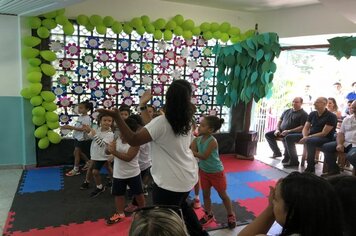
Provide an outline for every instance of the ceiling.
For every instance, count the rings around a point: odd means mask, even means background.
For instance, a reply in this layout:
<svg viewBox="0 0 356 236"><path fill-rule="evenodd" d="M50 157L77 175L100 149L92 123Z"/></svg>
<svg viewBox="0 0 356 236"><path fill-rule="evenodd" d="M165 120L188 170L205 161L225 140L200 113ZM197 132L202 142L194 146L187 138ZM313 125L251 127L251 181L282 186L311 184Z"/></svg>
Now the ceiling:
<svg viewBox="0 0 356 236"><path fill-rule="evenodd" d="M37 15L48 12L54 10L60 9L70 5L75 4L79 2L86 1L84 0L0 0L0 14L13 15Z"/></svg>
<svg viewBox="0 0 356 236"><path fill-rule="evenodd" d="M218 8L230 10L247 11L253 12L258 11L264 11L275 10L284 8L288 8L301 6L305 6L314 4L318 4L321 2L318 0L162 0L169 2L174 2L190 4L204 6Z"/></svg>

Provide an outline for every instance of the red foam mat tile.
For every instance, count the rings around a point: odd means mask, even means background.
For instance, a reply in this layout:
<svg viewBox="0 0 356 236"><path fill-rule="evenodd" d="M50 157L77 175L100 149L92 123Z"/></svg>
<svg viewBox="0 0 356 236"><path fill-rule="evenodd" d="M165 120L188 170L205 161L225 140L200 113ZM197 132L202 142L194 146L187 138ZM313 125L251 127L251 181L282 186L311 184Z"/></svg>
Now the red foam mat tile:
<svg viewBox="0 0 356 236"><path fill-rule="evenodd" d="M29 231L25 232L16 231L11 233L12 236L46 236L51 235L49 236L80 235L90 236L105 235L127 236L128 234L131 222L131 218L127 217L124 221L110 226L106 226L104 218L95 222L89 222L89 221L79 224L73 223L69 225L65 225L58 227L48 227L44 229L33 229Z"/></svg>
<svg viewBox="0 0 356 236"><path fill-rule="evenodd" d="M256 190L266 196L269 196L269 190L270 192L269 186L275 186L278 180L267 180L269 181L252 182L247 183L249 187L250 187Z"/></svg>
<svg viewBox="0 0 356 236"><path fill-rule="evenodd" d="M220 157L223 163L225 173L231 172L248 171L253 171L267 169L273 168L272 167L263 163L259 161L255 160L254 161L237 159L234 154L221 154Z"/></svg>
<svg viewBox="0 0 356 236"><path fill-rule="evenodd" d="M241 200L237 201L241 206L245 207L248 211L252 212L255 216L258 216L268 205L268 198L266 197L257 197L257 198Z"/></svg>

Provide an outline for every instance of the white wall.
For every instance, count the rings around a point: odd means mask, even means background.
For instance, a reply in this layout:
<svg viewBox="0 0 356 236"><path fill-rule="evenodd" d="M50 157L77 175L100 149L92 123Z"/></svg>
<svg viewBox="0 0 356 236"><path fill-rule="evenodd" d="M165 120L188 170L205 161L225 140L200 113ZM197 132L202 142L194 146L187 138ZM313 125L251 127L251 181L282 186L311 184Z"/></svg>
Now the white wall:
<svg viewBox="0 0 356 236"><path fill-rule="evenodd" d="M256 20L259 26L260 32L277 32L281 38L284 37L289 37L313 35L347 33L356 33L356 24L355 24L348 20L337 12L321 4L302 7L300 7L282 10L279 10L256 14Z"/></svg>
<svg viewBox="0 0 356 236"><path fill-rule="evenodd" d="M17 16L12 16L0 15L0 79L0 96L20 96L19 93L21 89L21 82L22 84L20 69L20 64L19 43L20 39L19 34L19 21Z"/></svg>
<svg viewBox="0 0 356 236"><path fill-rule="evenodd" d="M92 15L97 14L103 16L111 16L115 19L123 22L130 20L134 17L138 17L144 15L148 15L151 19L151 21L162 17L163 18L168 19L178 14L182 15L187 19L192 19L197 24L204 22L216 22L221 23L226 21L239 28L243 31L254 28L255 22L254 14L205 7L201 6L191 5L179 3L175 3L158 0L103 0L99 1L95 0L89 0L66 8L66 16L74 18L80 14Z"/></svg>

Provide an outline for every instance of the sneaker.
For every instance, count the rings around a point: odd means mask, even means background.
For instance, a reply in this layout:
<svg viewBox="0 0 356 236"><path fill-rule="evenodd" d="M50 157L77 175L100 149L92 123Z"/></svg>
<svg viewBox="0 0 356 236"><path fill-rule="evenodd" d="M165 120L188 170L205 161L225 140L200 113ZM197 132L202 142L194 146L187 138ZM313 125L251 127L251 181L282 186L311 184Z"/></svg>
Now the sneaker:
<svg viewBox="0 0 356 236"><path fill-rule="evenodd" d="M71 177L73 176L80 175L80 174L79 170L71 169L73 170L71 170L65 174L66 176Z"/></svg>
<svg viewBox="0 0 356 236"><path fill-rule="evenodd" d="M290 158L285 156L282 160L281 162L284 164L288 163L290 160Z"/></svg>
<svg viewBox="0 0 356 236"><path fill-rule="evenodd" d="M228 215L228 226L231 230L232 229L236 227L236 218L234 214L230 215Z"/></svg>
<svg viewBox="0 0 356 236"><path fill-rule="evenodd" d="M90 166L90 162L88 160L84 166L83 166L82 170L84 171L88 170L89 166Z"/></svg>
<svg viewBox="0 0 356 236"><path fill-rule="evenodd" d="M193 207L194 209L198 209L201 208L200 200L198 199L194 199L193 203Z"/></svg>
<svg viewBox="0 0 356 236"><path fill-rule="evenodd" d="M135 211L137 208L138 210L138 206L134 205L131 203L127 204L129 205L123 210L126 212L131 213Z"/></svg>
<svg viewBox="0 0 356 236"><path fill-rule="evenodd" d="M292 168L300 166L299 165L299 161L290 161L287 163L283 164L283 167L288 168Z"/></svg>
<svg viewBox="0 0 356 236"><path fill-rule="evenodd" d="M213 214L207 214L207 212L205 212L205 214L199 221L202 226L206 226L207 225L214 220L214 218Z"/></svg>
<svg viewBox="0 0 356 236"><path fill-rule="evenodd" d="M102 189L96 188L90 195L91 199L92 198L96 197L106 190L106 188L104 185Z"/></svg>
<svg viewBox="0 0 356 236"><path fill-rule="evenodd" d="M82 183L82 184L80 188L82 190L84 190L89 189L90 185L89 187L90 183L89 182L86 182Z"/></svg>
<svg viewBox="0 0 356 236"><path fill-rule="evenodd" d="M106 223L107 225L111 225L116 223L121 222L125 219L125 215L124 214L120 215L119 213L116 213L113 215L108 219L107 219Z"/></svg>

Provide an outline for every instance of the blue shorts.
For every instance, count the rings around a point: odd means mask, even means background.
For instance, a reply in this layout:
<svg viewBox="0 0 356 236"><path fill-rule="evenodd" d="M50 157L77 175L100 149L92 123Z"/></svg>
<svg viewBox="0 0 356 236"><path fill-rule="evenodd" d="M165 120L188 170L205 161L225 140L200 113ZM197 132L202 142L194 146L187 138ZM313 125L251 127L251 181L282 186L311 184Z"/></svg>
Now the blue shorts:
<svg viewBox="0 0 356 236"><path fill-rule="evenodd" d="M127 188L128 185L133 195L138 195L143 193L142 183L141 179L141 175L140 174L138 175L130 178L124 179L113 178L112 191L112 195L117 196L121 196L125 195Z"/></svg>

